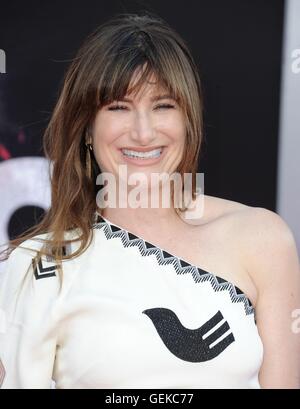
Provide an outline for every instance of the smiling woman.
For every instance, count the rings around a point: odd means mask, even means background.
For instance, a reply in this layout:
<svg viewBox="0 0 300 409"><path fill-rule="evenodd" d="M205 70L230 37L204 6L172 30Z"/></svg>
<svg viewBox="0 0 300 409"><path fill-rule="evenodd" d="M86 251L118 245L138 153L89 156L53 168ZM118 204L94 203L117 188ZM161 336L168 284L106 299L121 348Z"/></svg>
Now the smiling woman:
<svg viewBox="0 0 300 409"><path fill-rule="evenodd" d="M292 331L291 319L300 302L299 262L293 237L288 227L278 215L267 210L197 193L196 184L198 159L202 138L202 96L197 68L185 42L166 22L150 14L137 15L125 14L116 17L99 27L83 44L68 70L60 96L45 134L45 154L52 161L51 184L51 207L40 224L9 244L7 266L0 292L0 307L6 319L6 327L0 334L0 378L3 388L49 388L53 378L57 388L240 388L299 387L299 335ZM106 174L121 188L121 167L127 170L125 187L131 192L124 201L115 206L102 206L97 203L97 177ZM191 196L165 207L163 200L155 207L153 187L160 193L164 185L159 179L153 182L153 175L180 175L181 182L167 192L170 197L187 190ZM136 173L146 182L141 191L149 193L150 204L134 206L135 187L128 182ZM201 202L196 219L189 220L187 210ZM192 175L192 184L188 186L186 175Z"/></svg>
<svg viewBox="0 0 300 409"><path fill-rule="evenodd" d="M119 166L127 165L128 180L138 171L143 176L143 184L147 183L148 189L154 189L153 173L163 174L161 173L171 174L179 167L185 149L186 139L186 130L184 113L179 103L171 96L167 94L153 74L145 82L138 92L131 96L132 92L141 75L141 70L133 74L128 93L120 101L109 103L99 109L94 122L89 143L93 145L94 156L102 172L106 172L115 176L115 180L119 181ZM189 170L185 164L185 171Z"/></svg>

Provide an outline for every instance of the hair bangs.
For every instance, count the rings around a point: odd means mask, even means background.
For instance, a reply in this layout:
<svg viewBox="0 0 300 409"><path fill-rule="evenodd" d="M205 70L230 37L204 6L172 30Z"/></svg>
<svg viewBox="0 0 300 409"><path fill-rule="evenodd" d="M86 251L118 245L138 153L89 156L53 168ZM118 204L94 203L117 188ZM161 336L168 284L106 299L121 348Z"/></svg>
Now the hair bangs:
<svg viewBox="0 0 300 409"><path fill-rule="evenodd" d="M97 103L98 107L108 104L114 101L120 100L127 95L136 95L141 92L146 83L154 84L158 87L163 89L182 106L186 105L185 91L180 86L181 82L180 72L183 68L178 66L179 62L175 55L176 51L166 41L164 45L157 46L144 31L143 36L139 36L140 33L135 33L136 37L132 35L123 39L123 43L119 45L106 56L108 62L98 84L97 97ZM172 75L169 74L172 66ZM168 56L168 61L166 62L166 56Z"/></svg>

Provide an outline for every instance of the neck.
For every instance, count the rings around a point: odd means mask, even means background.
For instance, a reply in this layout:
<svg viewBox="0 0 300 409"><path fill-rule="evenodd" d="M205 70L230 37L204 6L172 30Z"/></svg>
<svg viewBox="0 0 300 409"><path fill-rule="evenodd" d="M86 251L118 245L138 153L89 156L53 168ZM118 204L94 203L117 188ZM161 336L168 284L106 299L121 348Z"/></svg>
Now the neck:
<svg viewBox="0 0 300 409"><path fill-rule="evenodd" d="M157 231L157 229L168 229L175 224L181 224L182 221L176 212L174 208L129 208L131 207L123 208L109 208L109 207L102 210L101 214L109 221L123 227L128 230L132 230L136 231L145 228L149 231L150 230Z"/></svg>

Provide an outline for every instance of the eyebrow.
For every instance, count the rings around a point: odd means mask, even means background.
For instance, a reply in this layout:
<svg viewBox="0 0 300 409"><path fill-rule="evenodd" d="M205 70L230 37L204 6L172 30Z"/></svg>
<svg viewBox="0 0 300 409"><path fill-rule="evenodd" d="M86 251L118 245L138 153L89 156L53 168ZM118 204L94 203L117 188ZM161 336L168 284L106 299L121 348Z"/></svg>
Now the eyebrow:
<svg viewBox="0 0 300 409"><path fill-rule="evenodd" d="M156 95L150 98L151 102L160 101L158 100L167 99L173 99L174 101L174 97L170 96L172 95L167 94L163 94L161 95ZM119 100L121 101L128 102L132 102L134 101L129 98L125 97L121 99Z"/></svg>

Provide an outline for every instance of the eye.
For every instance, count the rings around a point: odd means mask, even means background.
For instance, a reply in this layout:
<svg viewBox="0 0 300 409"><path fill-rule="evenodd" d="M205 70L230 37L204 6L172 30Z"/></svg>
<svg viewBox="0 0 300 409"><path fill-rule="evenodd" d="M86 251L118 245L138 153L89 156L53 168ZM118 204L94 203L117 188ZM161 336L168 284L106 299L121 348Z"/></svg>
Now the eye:
<svg viewBox="0 0 300 409"><path fill-rule="evenodd" d="M112 111L121 110L126 110L127 108L126 106L122 105L113 105L115 106L111 106L107 109Z"/></svg>
<svg viewBox="0 0 300 409"><path fill-rule="evenodd" d="M127 106L122 105L118 104L117 104L109 107L108 110L112 111L123 110L127 110ZM175 108L175 106L171 104L160 104L156 106L155 109L168 109Z"/></svg>
<svg viewBox="0 0 300 409"><path fill-rule="evenodd" d="M154 108L157 109L168 109L175 108L175 106L171 104L159 104L159 105Z"/></svg>

